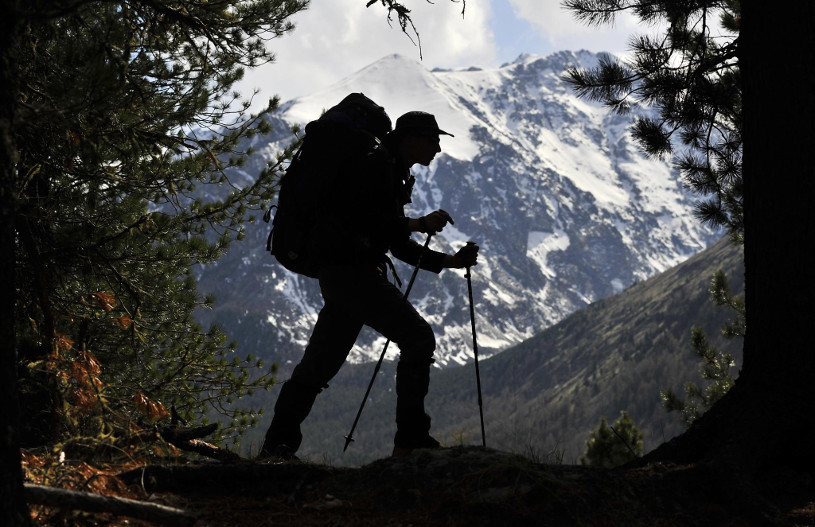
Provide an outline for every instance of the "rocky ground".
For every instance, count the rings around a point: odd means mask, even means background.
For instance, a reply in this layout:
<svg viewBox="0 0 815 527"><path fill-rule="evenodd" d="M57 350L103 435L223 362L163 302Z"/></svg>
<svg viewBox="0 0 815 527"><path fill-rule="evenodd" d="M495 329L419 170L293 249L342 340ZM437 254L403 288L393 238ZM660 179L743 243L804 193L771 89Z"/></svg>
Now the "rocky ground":
<svg viewBox="0 0 815 527"><path fill-rule="evenodd" d="M335 468L302 462L197 463L144 467L119 475L131 489L137 488L147 499L184 509L196 515L195 527L288 525L309 526L576 526L749 526L770 525L815 526L815 494L811 477L781 472L767 477L759 488L716 466L676 466L654 465L638 468L608 470L577 466L538 464L520 456L477 447L462 447L418 452L405 457L381 459L360 468Z"/></svg>

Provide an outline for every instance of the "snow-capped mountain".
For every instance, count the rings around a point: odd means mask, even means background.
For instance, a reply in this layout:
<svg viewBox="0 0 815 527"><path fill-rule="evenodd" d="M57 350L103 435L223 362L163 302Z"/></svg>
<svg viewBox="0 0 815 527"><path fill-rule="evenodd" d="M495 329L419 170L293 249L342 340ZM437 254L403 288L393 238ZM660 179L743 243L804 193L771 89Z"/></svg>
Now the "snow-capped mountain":
<svg viewBox="0 0 815 527"><path fill-rule="evenodd" d="M444 207L456 221L433 239L432 248L453 252L470 239L481 245L480 264L472 270L480 354L488 356L534 335L586 305L673 266L706 247L718 236L693 218L694 196L684 189L677 173L667 161L649 159L639 152L628 131L634 115L647 110L634 108L629 116L616 115L600 105L579 99L561 77L570 65L589 67L597 63L597 55L583 51L558 53L545 57L525 55L499 68L456 71L429 71L416 61L396 55L387 56L328 89L287 102L272 117L274 134L254 139L255 155L243 169L245 178L251 178L291 140L290 125L308 123L351 92L362 92L386 108L393 121L407 110L422 110L434 113L440 126L456 136L441 138L442 152L428 168L415 166L416 181L409 215L420 215ZM245 352L281 361L298 360L322 303L316 281L292 274L280 267L264 249L269 226L258 222L243 242L235 244L227 256L203 273L201 290L215 292L219 302L211 316L220 321ZM434 327L437 338L437 365L464 363L473 357L466 282L461 271L446 270L439 275L421 272L410 299ZM376 359L385 340L372 332L363 332L350 358L355 361ZM407 279L412 270L405 265L396 268Z"/></svg>

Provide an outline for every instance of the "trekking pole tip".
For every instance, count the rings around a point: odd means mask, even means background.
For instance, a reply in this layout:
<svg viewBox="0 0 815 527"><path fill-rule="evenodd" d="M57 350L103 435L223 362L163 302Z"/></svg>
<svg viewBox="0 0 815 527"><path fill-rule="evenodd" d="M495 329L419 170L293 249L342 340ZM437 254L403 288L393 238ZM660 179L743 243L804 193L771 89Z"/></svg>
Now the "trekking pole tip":
<svg viewBox="0 0 815 527"><path fill-rule="evenodd" d="M350 436L344 436L346 441L344 446L343 451L344 452L346 451L350 443L354 441L354 439Z"/></svg>

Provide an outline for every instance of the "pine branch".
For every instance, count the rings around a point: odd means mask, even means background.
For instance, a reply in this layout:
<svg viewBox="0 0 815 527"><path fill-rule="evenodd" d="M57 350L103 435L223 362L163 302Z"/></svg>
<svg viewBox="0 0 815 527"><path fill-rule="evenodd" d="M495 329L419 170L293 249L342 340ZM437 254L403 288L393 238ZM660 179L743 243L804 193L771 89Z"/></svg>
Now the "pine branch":
<svg viewBox="0 0 815 527"><path fill-rule="evenodd" d="M591 26L598 26L608 24L613 24L617 14L632 8L626 5L620 0L566 0L561 3L563 8L574 12L574 15L577 20Z"/></svg>

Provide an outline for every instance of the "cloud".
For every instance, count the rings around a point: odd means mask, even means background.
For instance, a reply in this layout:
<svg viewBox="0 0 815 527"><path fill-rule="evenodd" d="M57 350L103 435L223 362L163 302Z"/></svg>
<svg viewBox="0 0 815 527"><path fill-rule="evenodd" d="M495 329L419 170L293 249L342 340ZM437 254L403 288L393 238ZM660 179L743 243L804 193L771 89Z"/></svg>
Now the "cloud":
<svg viewBox="0 0 815 527"><path fill-rule="evenodd" d="M625 52L631 36L649 29L636 23L634 18L625 14L618 17L614 26L589 27L575 20L571 13L562 8L559 0L470 0L462 17L462 2L446 0L401 0L411 11L420 39L411 34L413 41L400 30L397 19L388 23L386 9L378 2L366 9L366 0L314 0L310 7L292 18L297 27L294 31L267 44L277 57L276 62L248 72L238 88L246 96L256 88L261 90L252 108L257 111L272 95L279 94L284 101L321 90L387 55L397 53L416 60L420 59L419 40L421 44L422 64L427 68L458 68L470 66L495 67L501 62L514 60L521 52L543 55L562 50L579 50Z"/></svg>
<svg viewBox="0 0 815 527"><path fill-rule="evenodd" d="M254 87L263 90L257 98L265 102L272 94L278 94L285 100L321 89L389 54L398 53L418 60L421 54L417 42L421 42L422 63L429 69L436 67L461 67L471 65L491 65L495 60L494 36L488 26L489 4L482 6L467 2L465 17L461 15L462 3L447 0L402 2L412 9L412 17L419 34L419 40L412 33L413 42L402 32L396 19L389 24L386 11L379 2L366 9L366 0L329 0L321 2L312 2L310 8L292 18L297 27L294 31L269 43L277 58L276 62L248 72L240 87L243 94L249 94Z"/></svg>
<svg viewBox="0 0 815 527"><path fill-rule="evenodd" d="M615 53L622 53L627 51L629 41L632 35L643 32L647 27L642 26L633 16L623 13L617 16L613 25L589 26L576 20L572 12L563 8L560 1L524 0L509 0L513 7L516 17L530 23L551 46L553 50L574 50L585 49L595 52L605 51Z"/></svg>

